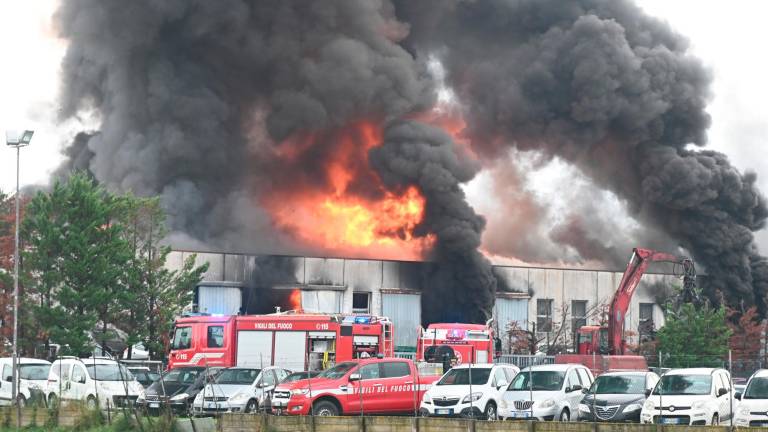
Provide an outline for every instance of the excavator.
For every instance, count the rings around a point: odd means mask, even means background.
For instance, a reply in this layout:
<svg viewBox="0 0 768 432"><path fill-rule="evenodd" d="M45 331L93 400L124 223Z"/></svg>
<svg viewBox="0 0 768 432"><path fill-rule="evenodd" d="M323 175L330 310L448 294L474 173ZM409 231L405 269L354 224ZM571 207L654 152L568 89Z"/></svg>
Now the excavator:
<svg viewBox="0 0 768 432"><path fill-rule="evenodd" d="M633 295L643 275L652 262L665 262L675 264L675 273L681 275L683 282L682 290L675 303L692 303L700 306L702 301L696 288L696 271L692 259L648 249L634 248L631 258L610 304L607 326L581 326L577 332L577 354L562 354L555 357L555 363L578 363L590 368L595 375L611 370L648 370L645 357L628 353L626 342L623 337L625 318Z"/></svg>

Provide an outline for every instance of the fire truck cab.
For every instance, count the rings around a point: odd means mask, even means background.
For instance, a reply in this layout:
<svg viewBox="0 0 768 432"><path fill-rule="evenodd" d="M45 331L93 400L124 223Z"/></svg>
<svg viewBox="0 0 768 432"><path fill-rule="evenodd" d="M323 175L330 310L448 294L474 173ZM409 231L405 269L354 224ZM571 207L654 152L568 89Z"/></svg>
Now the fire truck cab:
<svg viewBox="0 0 768 432"><path fill-rule="evenodd" d="M468 363L492 363L494 358L500 354L501 346L500 340L494 337L494 333L490 320L486 325L478 324L448 323L437 323L431 324L425 329L421 328L420 336L417 342L417 361L424 361L432 363L440 363L448 359L454 359L457 364Z"/></svg>
<svg viewBox="0 0 768 432"><path fill-rule="evenodd" d="M393 325L387 318L368 315L278 313L265 315L225 316L200 315L180 318L176 320L171 340L171 350L169 356L169 369L181 366L215 366L219 367L246 366L260 367L277 366L295 371L324 369L338 362L361 358L394 355L393 334Z"/></svg>

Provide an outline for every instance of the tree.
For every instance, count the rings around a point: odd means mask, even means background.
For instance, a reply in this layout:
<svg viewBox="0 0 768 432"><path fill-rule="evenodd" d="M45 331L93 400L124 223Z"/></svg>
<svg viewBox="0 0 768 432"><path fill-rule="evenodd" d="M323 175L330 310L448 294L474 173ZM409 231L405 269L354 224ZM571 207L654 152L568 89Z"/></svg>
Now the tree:
<svg viewBox="0 0 768 432"><path fill-rule="evenodd" d="M698 310L691 304L682 304L678 310L668 309L665 325L657 332L658 350L663 356L663 367L717 366L721 366L727 356L729 339L732 333L726 322L726 310L722 308L713 308L707 305Z"/></svg>
<svg viewBox="0 0 768 432"><path fill-rule="evenodd" d="M759 319L757 308L753 306L746 310L728 309L728 325L732 332L729 342L729 347L732 352L732 357L734 365L734 369L748 371L759 368L761 351L763 347L761 342L764 340L765 323Z"/></svg>
<svg viewBox="0 0 768 432"><path fill-rule="evenodd" d="M4 351L4 342L11 342L12 334L12 327L7 323L12 323L12 311L11 307L12 299L13 277L14 235L15 211L13 199L0 190L0 319L3 323L0 326L0 334L2 341L0 345L0 351Z"/></svg>
<svg viewBox="0 0 768 432"><path fill-rule="evenodd" d="M124 320L121 328L128 333L129 357L133 354L130 347L137 342L142 341L153 357L164 351L164 337L169 333L174 317L181 312L183 307L192 301L193 288L201 279L208 267L207 263L196 268L194 255L187 258L180 269L170 271L166 265L167 257L171 250L169 246L161 246L161 241L167 233L165 215L158 198L138 198L127 194L121 200L120 219L125 228L124 235L132 250L132 256L127 267L129 289L122 298Z"/></svg>
<svg viewBox="0 0 768 432"><path fill-rule="evenodd" d="M121 225L116 223L118 200L83 174L71 175L66 183L56 182L49 193L38 192L30 202L23 226L27 249L25 265L31 276L30 294L35 300L34 313L42 336L62 345L65 353L79 354L88 352L92 349L91 334L99 322L105 330L109 323L113 322L121 304L116 300L125 288L125 267L130 257L129 245L123 238Z"/></svg>

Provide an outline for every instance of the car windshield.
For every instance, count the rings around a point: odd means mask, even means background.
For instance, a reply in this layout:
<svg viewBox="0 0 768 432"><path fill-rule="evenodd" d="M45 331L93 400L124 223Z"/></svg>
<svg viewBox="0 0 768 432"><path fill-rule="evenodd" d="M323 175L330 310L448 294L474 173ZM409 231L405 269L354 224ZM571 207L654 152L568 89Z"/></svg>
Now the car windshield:
<svg viewBox="0 0 768 432"><path fill-rule="evenodd" d="M86 370L91 378L98 381L133 381L134 377L126 367L116 364L93 364L87 365L86 363Z"/></svg>
<svg viewBox="0 0 768 432"><path fill-rule="evenodd" d="M49 372L51 366L48 364L23 364L19 366L19 378L27 380L47 380Z"/></svg>
<svg viewBox="0 0 768 432"><path fill-rule="evenodd" d="M706 395L711 392L712 375L664 375L653 391L653 395Z"/></svg>
<svg viewBox="0 0 768 432"><path fill-rule="evenodd" d="M511 391L527 390L542 391L556 391L561 389L565 375L564 371L522 371L516 375L508 390ZM532 387L530 384L531 380L533 383Z"/></svg>
<svg viewBox="0 0 768 432"><path fill-rule="evenodd" d="M441 386L448 385L467 385L472 384L483 385L487 383L490 376L491 370L490 368L472 368L470 373L470 368L454 368L447 372L436 384Z"/></svg>
<svg viewBox="0 0 768 432"><path fill-rule="evenodd" d="M628 375L624 376L612 375L604 375L596 378L590 389L590 393L601 394L643 394L645 391L645 375Z"/></svg>
<svg viewBox="0 0 768 432"><path fill-rule="evenodd" d="M358 364L354 362L344 362L322 372L318 376L318 378L338 379L344 376L346 373Z"/></svg>
<svg viewBox="0 0 768 432"><path fill-rule="evenodd" d="M193 384L202 371L201 369L175 369L168 372L163 375L163 382L173 384Z"/></svg>
<svg viewBox="0 0 768 432"><path fill-rule="evenodd" d="M744 399L768 399L768 377L756 377L751 380L748 385L744 394Z"/></svg>
<svg viewBox="0 0 768 432"><path fill-rule="evenodd" d="M223 385L227 384L242 385L249 385L255 382L261 370L259 369L250 369L239 368L235 369L225 369L217 377L215 383Z"/></svg>

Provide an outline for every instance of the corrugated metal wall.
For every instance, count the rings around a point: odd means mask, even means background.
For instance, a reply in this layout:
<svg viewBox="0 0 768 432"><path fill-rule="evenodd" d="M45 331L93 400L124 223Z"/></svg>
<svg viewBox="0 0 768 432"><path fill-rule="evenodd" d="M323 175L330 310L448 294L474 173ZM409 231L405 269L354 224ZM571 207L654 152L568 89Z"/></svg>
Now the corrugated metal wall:
<svg viewBox="0 0 768 432"><path fill-rule="evenodd" d="M404 294L382 293L382 315L389 318L394 324L395 335L394 342L396 347L416 347L417 330L421 324L421 296L418 294Z"/></svg>
<svg viewBox="0 0 768 432"><path fill-rule="evenodd" d="M200 311L214 314L233 315L238 314L241 304L241 289L234 287L198 286L198 305L200 305Z"/></svg>
<svg viewBox="0 0 768 432"><path fill-rule="evenodd" d="M508 352L509 338L505 337L506 330L510 322L517 322L519 326L524 329L528 328L528 298L517 298L513 299L507 298L497 298L494 307L494 315L496 322L496 328L498 332L497 336L501 338L504 352Z"/></svg>

